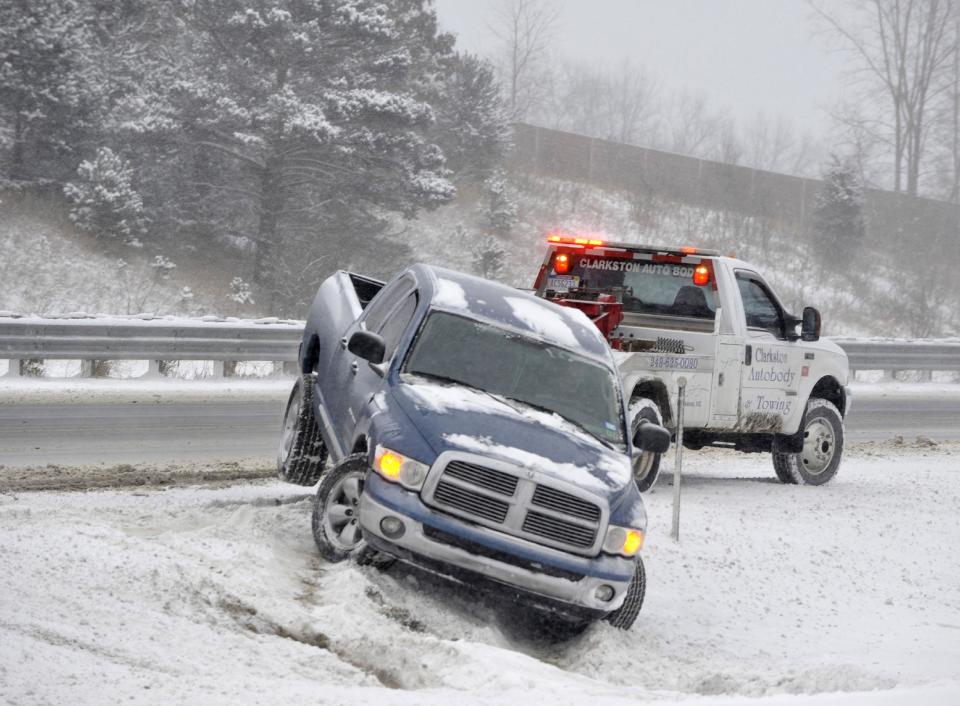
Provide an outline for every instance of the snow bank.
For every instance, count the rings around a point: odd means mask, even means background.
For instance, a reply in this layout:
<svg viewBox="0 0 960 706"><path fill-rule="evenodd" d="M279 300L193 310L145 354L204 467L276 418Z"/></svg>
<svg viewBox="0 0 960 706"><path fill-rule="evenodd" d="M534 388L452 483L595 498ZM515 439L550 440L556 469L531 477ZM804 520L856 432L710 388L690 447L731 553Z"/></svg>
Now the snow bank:
<svg viewBox="0 0 960 706"><path fill-rule="evenodd" d="M649 578L647 599L636 627L625 633L600 624L568 643L552 644L531 638L522 624L527 614L506 609L504 601L448 586L424 574L320 562L310 536L311 491L272 482L231 487L0 495L0 700L20 704L110 702L183 703L457 704L533 703L606 705L685 700L708 706L742 704L750 696L758 706L952 704L960 702L959 565L950 559L960 538L960 463L955 452L920 456L880 449L849 457L835 483L819 489L771 483L767 458L710 451L690 456L684 486L680 545L669 539L671 488L660 485L647 497L651 526L644 552Z"/></svg>

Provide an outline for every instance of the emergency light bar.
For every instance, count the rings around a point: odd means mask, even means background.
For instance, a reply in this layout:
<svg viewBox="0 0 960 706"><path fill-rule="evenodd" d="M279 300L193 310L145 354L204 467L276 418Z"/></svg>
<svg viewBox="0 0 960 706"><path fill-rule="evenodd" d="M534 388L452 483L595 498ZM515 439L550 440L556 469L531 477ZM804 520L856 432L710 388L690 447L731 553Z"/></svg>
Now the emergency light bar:
<svg viewBox="0 0 960 706"><path fill-rule="evenodd" d="M551 244L582 246L591 246L622 249L630 251L683 256L698 255L710 257L722 255L718 250L710 250L689 246L659 246L636 244L608 242L598 239L549 234L546 241Z"/></svg>

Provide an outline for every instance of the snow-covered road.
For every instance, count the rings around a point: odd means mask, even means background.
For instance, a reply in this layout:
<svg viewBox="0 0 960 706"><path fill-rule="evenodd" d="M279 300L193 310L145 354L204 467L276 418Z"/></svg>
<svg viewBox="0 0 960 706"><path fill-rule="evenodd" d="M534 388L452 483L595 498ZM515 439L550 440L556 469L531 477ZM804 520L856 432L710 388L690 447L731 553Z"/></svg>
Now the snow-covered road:
<svg viewBox="0 0 960 706"><path fill-rule="evenodd" d="M310 492L274 482L149 490L0 494L0 700L13 704L134 702L395 704L504 703L601 704L707 696L697 703L742 703L742 696L764 696L760 703L960 704L960 446L924 450L876 446L853 449L836 480L826 488L792 487L770 482L769 457L736 455L714 450L688 455L680 545L669 540L671 488L664 482L648 496L652 527L645 550L649 581L647 601L635 628L626 634L601 624L562 646L530 640L517 625L516 613L465 592L401 570L325 564L317 557L309 531Z"/></svg>

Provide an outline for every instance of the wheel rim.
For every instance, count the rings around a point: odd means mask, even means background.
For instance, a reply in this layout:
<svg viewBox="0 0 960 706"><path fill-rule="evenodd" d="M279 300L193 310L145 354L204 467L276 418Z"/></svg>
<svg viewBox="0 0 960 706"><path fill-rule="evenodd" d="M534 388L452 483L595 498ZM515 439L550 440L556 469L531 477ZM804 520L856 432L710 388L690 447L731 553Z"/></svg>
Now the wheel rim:
<svg viewBox="0 0 960 706"><path fill-rule="evenodd" d="M359 502L362 491L365 471L355 471L346 475L336 483L326 497L323 508L323 521L328 540L340 551L349 552L358 547L363 540L359 522Z"/></svg>
<svg viewBox="0 0 960 706"><path fill-rule="evenodd" d="M301 400L302 396L299 387L288 405L284 419L279 450L279 459L281 464L285 464L292 453L296 437L296 432L297 422L300 414Z"/></svg>
<svg viewBox="0 0 960 706"><path fill-rule="evenodd" d="M834 457L836 449L835 433L831 425L823 420L815 419L808 423L804 431L804 441L803 448L800 454L804 469L812 475L819 475L827 469Z"/></svg>

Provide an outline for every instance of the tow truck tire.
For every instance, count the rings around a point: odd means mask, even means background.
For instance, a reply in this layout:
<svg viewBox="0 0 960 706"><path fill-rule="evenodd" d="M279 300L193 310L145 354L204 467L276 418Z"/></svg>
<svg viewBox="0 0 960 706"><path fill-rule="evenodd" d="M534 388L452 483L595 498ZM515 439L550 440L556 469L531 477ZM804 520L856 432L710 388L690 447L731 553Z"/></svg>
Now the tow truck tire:
<svg viewBox="0 0 960 706"><path fill-rule="evenodd" d="M364 539L359 522L359 503L368 469L366 453L349 455L325 474L317 489L312 520L312 531L315 542L322 557L329 562L340 562L352 557L360 559L362 564L369 554L368 546Z"/></svg>
<svg viewBox="0 0 960 706"><path fill-rule="evenodd" d="M307 374L298 378L290 394L285 411L280 444L278 449L277 462L278 475L282 480L302 486L312 486L320 479L326 460L327 450L313 413L313 399L315 378L315 374Z"/></svg>
<svg viewBox="0 0 960 706"><path fill-rule="evenodd" d="M635 397L629 402L628 413L630 417L631 433L635 442L638 428L642 418L662 426L662 416L657 404L648 398L642 397ZM658 478L661 464L661 454L656 454L649 471L640 478L635 473L635 481L640 492L645 492L654 486Z"/></svg>
<svg viewBox="0 0 960 706"><path fill-rule="evenodd" d="M629 586L623 604L616 610L607 615L604 619L614 627L624 630L630 629L636 620L641 610L645 595L646 580L645 575L645 569L642 558L638 556L636 560L635 574Z"/></svg>
<svg viewBox="0 0 960 706"><path fill-rule="evenodd" d="M803 421L803 449L798 452L782 452L773 447L773 464L778 479L787 484L822 485L833 479L839 470L844 444L844 432L843 421L839 411L832 403L823 399L813 398L808 402Z"/></svg>

